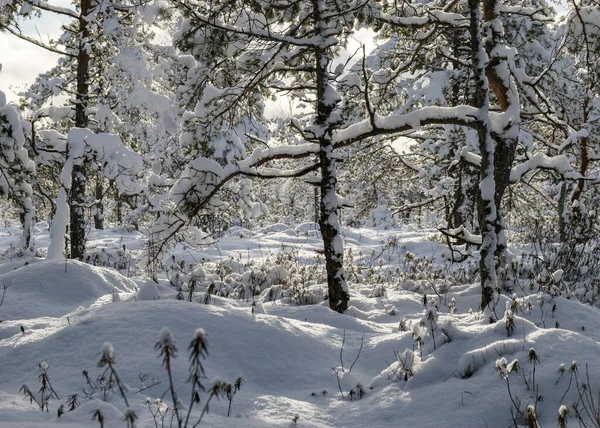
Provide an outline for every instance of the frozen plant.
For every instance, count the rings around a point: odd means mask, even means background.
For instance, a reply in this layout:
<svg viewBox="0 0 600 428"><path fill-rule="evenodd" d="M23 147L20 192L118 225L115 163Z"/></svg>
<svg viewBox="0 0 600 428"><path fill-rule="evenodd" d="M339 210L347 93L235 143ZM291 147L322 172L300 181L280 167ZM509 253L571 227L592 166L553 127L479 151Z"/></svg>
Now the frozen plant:
<svg viewBox="0 0 600 428"><path fill-rule="evenodd" d="M178 410L179 402L174 386L171 365L171 360L177 356L177 350L173 336L168 328L164 327L159 334L159 336L155 344L155 349L159 351L159 356L162 357L162 364L167 372L169 383L169 391L170 391L173 403L173 412L178 422L178 426L181 427L182 420Z"/></svg>
<svg viewBox="0 0 600 428"><path fill-rule="evenodd" d="M133 428L136 421L138 417L132 409L128 407L124 410L122 419L126 422L126 427L129 428Z"/></svg>
<svg viewBox="0 0 600 428"><path fill-rule="evenodd" d="M543 401L543 397L539 393L539 386L536 382L536 366L540 363L540 359L538 355L533 347L531 347L528 353L528 361L533 364L533 368L531 378L531 387L535 394L534 401L535 402L534 406L534 410L537 410L537 403ZM527 380L525 384L529 387Z"/></svg>
<svg viewBox="0 0 600 428"><path fill-rule="evenodd" d="M509 375L514 372L518 372L519 367L519 363L517 359L513 360L510 364L508 364L506 358L502 357L496 361L496 369L499 373L502 379L505 379L509 396L515 411L518 414L516 415L513 412L513 407L511 407L511 414L516 426L517 415L521 415L519 416L523 417L523 413L520 409L520 400L512 395L510 386Z"/></svg>
<svg viewBox="0 0 600 428"><path fill-rule="evenodd" d="M528 428L540 428L540 426L537 420L537 416L536 414L535 407L532 405L528 405L528 406L525 413L525 417L526 423Z"/></svg>
<svg viewBox="0 0 600 428"><path fill-rule="evenodd" d="M561 405L558 412L559 413L558 420L558 428L567 428L567 416L568 418L570 412L568 407L564 405Z"/></svg>
<svg viewBox="0 0 600 428"><path fill-rule="evenodd" d="M435 350L437 349L436 344L435 336L435 332L438 328L438 311L436 306L433 305L425 310L425 313L420 322L421 326L428 328L432 338L434 349Z"/></svg>
<svg viewBox="0 0 600 428"><path fill-rule="evenodd" d="M114 367L115 362L114 355L114 349L111 343L105 342L101 348L101 356L98 362L98 367L103 367L107 366L104 374L108 374L110 379L114 379L114 383L116 384L123 399L127 407L129 407L128 400L125 391L126 387L125 386L120 379L117 372Z"/></svg>
<svg viewBox="0 0 600 428"><path fill-rule="evenodd" d="M348 394L350 398L351 401L356 398L358 400L362 399L365 394L365 391L363 387L359 382L355 387L350 390Z"/></svg>
<svg viewBox="0 0 600 428"><path fill-rule="evenodd" d="M344 394L342 390L341 382L341 378L346 375L350 375L354 366L358 360L361 354L363 348L364 342L364 333L362 334L361 339L360 347L354 360L347 371L344 367L344 363L343 354L346 338L346 332L344 328L343 332L342 341L340 352L340 359L341 367L332 367L332 371L335 373L338 385L342 398L345 398Z"/></svg>
<svg viewBox="0 0 600 428"><path fill-rule="evenodd" d="M162 399L158 398L154 400L154 411L151 405L152 401L150 398L146 398L144 404L146 404L153 418L154 423L156 428L160 427L159 426L157 417L160 418L160 424L161 428L164 427L164 423L165 417L169 410L169 406L164 403Z"/></svg>
<svg viewBox="0 0 600 428"><path fill-rule="evenodd" d="M506 309L504 314L505 322L505 326L507 333L507 337L510 337L514 331L515 325L514 315L510 302L506 302Z"/></svg>
<svg viewBox="0 0 600 428"><path fill-rule="evenodd" d="M408 381L414 374L412 370L414 365L414 351L407 349L401 354L397 351L395 351L396 363L397 363L395 369L388 361L388 365L394 376L393 380L399 380Z"/></svg>
<svg viewBox="0 0 600 428"><path fill-rule="evenodd" d="M591 427L596 428L600 428L600 401L598 401L598 396L597 391L594 390L590 380L588 364L586 362L585 380L581 383L578 377L578 371L575 367L573 371L573 375L575 379L577 390L577 400L572 404L573 414L580 426L586 428Z"/></svg>
<svg viewBox="0 0 600 428"><path fill-rule="evenodd" d="M456 305L456 301L454 297L452 297L450 302L448 306L448 309L451 314L455 314L457 309Z"/></svg>
<svg viewBox="0 0 600 428"><path fill-rule="evenodd" d="M77 393L72 393L74 394L69 395L67 399L68 412L69 411L70 412L76 409L80 404Z"/></svg>
<svg viewBox="0 0 600 428"><path fill-rule="evenodd" d="M99 425L100 423L100 428L104 428L104 416L101 411L100 409L96 409L93 413L92 418L93 421L98 421Z"/></svg>
<svg viewBox="0 0 600 428"><path fill-rule="evenodd" d="M102 394L102 398L105 402L110 394L114 392L114 387L115 385L114 380L110 375L107 379L106 372L99 374L93 382L87 370L83 370L82 375L85 380L87 386L82 389L86 397L86 399L91 400L96 392L100 391Z"/></svg>
<svg viewBox="0 0 600 428"><path fill-rule="evenodd" d="M232 402L235 395L241 388L244 382L241 376L238 376L233 385L231 384L227 384L225 388L225 394L228 401L228 409L227 416L229 417L231 413Z"/></svg>
<svg viewBox="0 0 600 428"><path fill-rule="evenodd" d="M24 395L24 397L29 399L32 404L35 402L39 407L41 411L49 412L49 400L53 398L60 399L52 386L48 374L49 365L45 362L41 362L39 365L40 373L37 378L41 384L39 391L39 397L37 397L25 383L20 390Z"/></svg>
<svg viewBox="0 0 600 428"><path fill-rule="evenodd" d="M173 335L168 328L164 327L161 331L155 345L155 349L159 351L159 355L163 358L163 365L166 369L169 380L169 391L173 401L172 414L179 428L192 426L196 428L201 422L203 417L209 410L209 405L212 399L225 397L229 400L228 417L231 410L233 398L241 388L243 381L241 377L237 378L233 385L227 382L216 381L208 391L208 396L200 415L195 422L190 419L194 405L201 403L200 392L206 390L201 381L206 377L202 362L208 355L206 335L203 329L196 329L193 337L188 346L190 364L188 381L192 386L190 393L190 400L185 417L180 410L184 409L179 398L174 386L172 372L172 360L177 357L177 349ZM156 417L162 402L157 405L157 409L154 413L148 401L146 403L157 424ZM162 420L165 416L161 415Z"/></svg>

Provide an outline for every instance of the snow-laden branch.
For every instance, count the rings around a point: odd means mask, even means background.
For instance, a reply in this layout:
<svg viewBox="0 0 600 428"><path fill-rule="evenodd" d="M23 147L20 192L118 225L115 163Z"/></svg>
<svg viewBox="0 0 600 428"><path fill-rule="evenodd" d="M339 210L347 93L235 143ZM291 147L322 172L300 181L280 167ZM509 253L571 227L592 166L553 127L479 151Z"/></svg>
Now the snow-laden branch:
<svg viewBox="0 0 600 428"><path fill-rule="evenodd" d="M561 153L572 145L576 143L578 139L582 138L587 137L589 133L587 129L582 129L572 134L567 138L565 140L558 148L558 151L561 152Z"/></svg>
<svg viewBox="0 0 600 428"><path fill-rule="evenodd" d="M32 118L35 121L47 117L51 119L55 123L68 118L74 118L75 112L73 106L61 106L50 105L41 108L35 111Z"/></svg>
<svg viewBox="0 0 600 428"><path fill-rule="evenodd" d="M440 10L428 10L425 16L405 17L401 17L387 14L381 12L374 15L375 19L393 26L403 28L422 28L432 24L437 24L456 27L468 27L469 21L466 17L458 13L447 12Z"/></svg>
<svg viewBox="0 0 600 428"><path fill-rule="evenodd" d="M511 6L504 4L499 3L496 8L496 11L501 14L509 14L525 16L529 17L534 20L552 22L552 19L545 14L543 9L534 7L518 6Z"/></svg>
<svg viewBox="0 0 600 428"><path fill-rule="evenodd" d="M46 1L34 0L26 0L25 3L31 6L42 10L51 12L57 14L70 17L74 19L79 19L80 17L78 13L74 10L67 7L64 7L51 4Z"/></svg>
<svg viewBox="0 0 600 428"><path fill-rule="evenodd" d="M74 58L77 56L60 50L53 47L37 40L31 37L24 35L20 30L14 29L7 25L7 26L2 27L12 34L17 37L23 40L33 44L44 49L57 54Z"/></svg>
<svg viewBox="0 0 600 428"><path fill-rule="evenodd" d="M535 169L541 169L554 170L565 178L574 180L583 178L578 172L574 171L567 157L563 155L561 155L550 157L542 153L537 153L526 161L511 169L510 180L513 183L520 181L523 176L528 172Z"/></svg>
<svg viewBox="0 0 600 428"><path fill-rule="evenodd" d="M35 208L32 201L33 191L30 182L36 172L34 163L29 157L28 152L25 147L25 138L23 124L16 109L6 103L5 94L0 90L0 187L1 193L8 196L16 202L22 214L23 226L23 232L21 238L21 247L27 247L30 243L31 231L35 214Z"/></svg>
<svg viewBox="0 0 600 428"><path fill-rule="evenodd" d="M555 171L566 179L573 180L582 178L580 174L574 171L567 157L562 155L551 157L540 152L530 156L528 160L512 168L510 174L510 182L515 183L521 180L525 174L535 169L543 169ZM468 163L479 168L481 164L481 156L471 152L465 146L461 153L461 157Z"/></svg>
<svg viewBox="0 0 600 428"><path fill-rule="evenodd" d="M75 165L81 164L86 160L96 160L101 166L102 176L114 182L120 194L137 194L142 192L142 185L134 178L143 168L142 157L125 146L118 135L106 133L96 133L86 128L73 128L69 131L66 144L60 145L64 149L68 148L68 155L61 173L61 185L56 206L56 211L50 233L51 241L48 249L47 260L59 259L63 257L64 242L66 228L69 223L70 216L67 198L67 191L72 185L72 172Z"/></svg>
<svg viewBox="0 0 600 428"><path fill-rule="evenodd" d="M288 45L298 46L326 48L337 44L337 37L334 35L324 37L317 35L311 37L299 38L293 36L289 34L284 35L273 32L268 28L262 29L255 26L250 26L244 27L225 23L218 18L205 15L193 8L188 2L182 1L177 1L177 4L189 11L192 16L200 23L228 33L281 43Z"/></svg>
<svg viewBox="0 0 600 428"><path fill-rule="evenodd" d="M151 263L158 262L165 249L178 233L181 233L194 217L204 209L215 209L222 208L226 205L217 198L217 194L225 185L238 176L252 176L262 178L282 178L299 177L314 171L318 168L318 164L311 164L291 170L282 170L275 168L259 168L267 163L279 159L303 159L319 152L319 144L306 143L293 146L282 146L267 148L256 148L249 157L237 163L228 165L224 168L214 160L201 157L196 159L189 164L169 191L167 208L159 217L150 231L148 248L144 257L144 263Z"/></svg>
<svg viewBox="0 0 600 428"><path fill-rule="evenodd" d="M482 236L480 235L473 234L461 225L455 229L448 229L445 227L439 227L438 230L443 234L459 242L463 242L469 244L478 246L482 244Z"/></svg>
<svg viewBox="0 0 600 428"><path fill-rule="evenodd" d="M481 165L481 156L470 151L469 151L467 147L463 147L462 151L461 152L461 157L469 164L478 167L482 166Z"/></svg>
<svg viewBox="0 0 600 428"><path fill-rule="evenodd" d="M383 135L389 135L404 132L410 130L417 130L424 126L432 125L436 124L441 125L453 124L454 125L472 127L476 125L479 113L479 109L468 106L445 107L430 106L422 108L406 114L383 116L376 114L371 118L362 121L352 125L342 130L334 131L333 138L336 147L347 145L368 138Z"/></svg>

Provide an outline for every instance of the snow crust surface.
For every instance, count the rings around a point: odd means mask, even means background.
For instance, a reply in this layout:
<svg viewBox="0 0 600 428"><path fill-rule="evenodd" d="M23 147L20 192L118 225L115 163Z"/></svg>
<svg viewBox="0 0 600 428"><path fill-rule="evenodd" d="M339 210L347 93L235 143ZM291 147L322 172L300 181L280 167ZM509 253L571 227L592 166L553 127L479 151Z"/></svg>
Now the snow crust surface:
<svg viewBox="0 0 600 428"><path fill-rule="evenodd" d="M175 300L175 289L162 277L157 284L140 277L128 278L113 270L65 260L44 261L26 255L3 260L0 266L0 286L7 286L0 313L0 427L91 427L91 414L100 408L108 427L121 427L125 406L118 394L109 394L105 402L98 392L90 401L84 398L81 372L86 369L93 379L102 371L96 367L104 343L112 344L115 366L125 386L131 408L139 418L137 427L155 426L144 400L161 397L169 404L168 380L154 347L158 339L167 340L179 350L172 362L175 387L184 398L189 390L187 346L201 328L205 332L209 354L203 362L209 387L216 379L233 381L239 375L246 381L233 400L231 417L227 418L227 400L213 400L202 425L213 427L287 427L295 425L309 427L509 427L512 423L506 383L496 368L497 359L518 360L521 372L510 375L511 389L524 406L533 402L533 393L525 384L534 367L527 357L532 347L540 357L535 376L543 401L536 406L540 427L555 426L560 405L568 406L577 399L575 387L569 388L569 372L559 370L576 360L582 377L587 363L592 387L600 388L600 368L596 363L600 348L600 319L597 309L571 300L535 294L517 297L520 309L514 313L515 332L508 338L505 318L492 325L476 311L480 297L478 284L457 285L437 300L439 311L423 307L423 292L432 297L425 280L399 282L378 297L373 294L374 284L350 281L351 305L344 315L332 312L324 301L302 307L279 300L255 302L213 296L210 304L201 303L202 292L192 302ZM235 230L215 244L193 253L179 246L179 256L225 263L238 276L250 262L259 263L287 248L296 250L302 265L313 263L320 243L310 223L295 228L278 226L246 233ZM372 260L372 265L380 268L401 263L408 254L439 258L443 247L428 238L431 232L408 227L393 230L343 229L346 250L365 255L364 264L393 236L400 243ZM41 412L18 392L25 383L35 392L41 363L48 364L47 372L61 400L50 400L50 412ZM412 376L406 381L396 379L396 352L413 361ZM73 392L80 394L81 406L57 418L57 408ZM91 236L94 247L119 238L115 231L96 232ZM272 284L292 274L280 267L265 273ZM348 391L360 384L366 393L361 400L350 400ZM434 317L436 325L436 349L426 326ZM136 234L124 236L129 248L137 252ZM144 390L152 382L139 380L142 372L161 382ZM413 334L421 334L424 341L420 351ZM0 236L0 245L7 245L14 236ZM502 308L512 299L501 297L497 307ZM450 311L450 302L456 302L457 313ZM210 276L207 264L204 277Z"/></svg>

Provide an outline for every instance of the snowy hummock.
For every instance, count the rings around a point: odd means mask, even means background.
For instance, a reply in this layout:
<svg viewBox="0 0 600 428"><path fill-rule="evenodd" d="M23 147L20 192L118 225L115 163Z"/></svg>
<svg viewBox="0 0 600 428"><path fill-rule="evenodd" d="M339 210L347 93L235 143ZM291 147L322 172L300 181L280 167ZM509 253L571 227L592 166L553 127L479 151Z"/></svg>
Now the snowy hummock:
<svg viewBox="0 0 600 428"><path fill-rule="evenodd" d="M350 283L351 305L345 315L330 311L325 302L304 306L287 304L282 300L256 302L212 296L211 304L201 304L202 292L191 302L175 300L175 291L164 278L155 283L143 278L129 279L113 271L76 262L23 260L0 263L0 283L8 287L0 313L0 361L10 362L10 370L0 370L0 426L90 427L92 413L100 408L107 426L123 426L123 413L133 411L138 417L138 426L155 426L144 400L154 403L158 397L169 407L168 378L153 346L158 342L179 348L172 362L174 385L183 398L189 390L187 347L191 340L200 336L208 345L208 358L202 362L207 376L205 385L242 376L245 383L232 402L232 416L227 419L227 400L213 400L203 424L212 427L288 427L297 415L299 427L461 427L470 428L510 426L510 401L502 374L507 375L513 392L522 402L523 408L532 403L521 370L527 379L533 368L527 357L532 347L541 358L536 367L536 383L545 399L535 408L541 427L554 426L561 411L577 399L574 385L568 390L570 365L576 360L582 377L588 364L591 386L600 385L600 370L595 363L600 349L600 324L597 309L574 301L535 294L516 297L516 303L501 295L498 307L514 305L515 334L508 338L503 318L493 325L477 313L480 296L478 284L457 285L439 300L430 288L426 293L438 306L423 306L423 293L407 290L428 287L425 280L388 287L383 297L370 297L373 283ZM233 264L239 257L255 266L282 251L297 250L304 266L313 264L319 238L277 227L243 238L234 230L216 245L192 253L182 247L176 255L205 261L201 283L211 277L210 263L223 260L240 272L247 268L244 263ZM375 265L378 269L397 266L410 253L419 257L440 254L442 246L426 238L431 231L416 232L413 226L395 230L343 229L347 251L379 254L382 243L396 237L399 246L393 252L384 252ZM81 372L86 369L93 380L102 371L96 366L101 353L112 360L130 400L128 409L117 392L104 401L100 393L89 400L84 398ZM25 383L35 392L42 362L61 400L50 399L48 414L22 398L18 389ZM56 419L57 407L73 392L80 394L81 407ZM295 274L278 267L268 273L275 288ZM411 368L412 376L405 381L394 376L400 369L395 353ZM116 235L112 230L94 233L90 244L96 245ZM350 401L348 392L360 383L366 394L361 400ZM413 333L423 337L422 354L414 344ZM296 230L311 231L314 224L299 225ZM517 359L520 372L508 372ZM436 350L429 330L435 327ZM149 374L148 380L140 381L140 372ZM0 245L10 242L0 234ZM561 279L558 271L553 273L554 281ZM38 242L47 242L45 236L38 236ZM339 393L338 376L345 399ZM557 309L545 317L555 303ZM151 378L161 382L153 387ZM458 309L453 315L450 303ZM128 247L140 248L130 241Z"/></svg>

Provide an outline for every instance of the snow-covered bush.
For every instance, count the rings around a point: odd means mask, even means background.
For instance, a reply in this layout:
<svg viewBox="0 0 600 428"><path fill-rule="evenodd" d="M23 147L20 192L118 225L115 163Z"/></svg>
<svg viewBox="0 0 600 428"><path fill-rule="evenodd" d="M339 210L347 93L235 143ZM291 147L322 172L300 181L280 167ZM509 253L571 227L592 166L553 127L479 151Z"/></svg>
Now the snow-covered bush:
<svg viewBox="0 0 600 428"><path fill-rule="evenodd" d="M11 199L18 207L20 220L23 227L23 232L20 245L26 249L31 243L31 231L35 214L35 209L32 199L33 194L32 181L35 171L35 166L27 151L24 130L27 125L22 121L16 109L12 106L6 104L6 98L4 93L0 90L0 194L4 195Z"/></svg>
<svg viewBox="0 0 600 428"><path fill-rule="evenodd" d="M569 235L565 240L556 242L554 231L541 223L531 232L530 236L533 248L529 254L525 253L518 264L512 277L515 282L521 281L532 291L542 291L553 296L564 296L568 298L574 297L583 302L594 304L598 301L600 281L600 255L597 241L591 235Z"/></svg>

